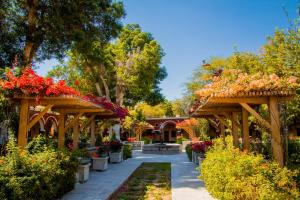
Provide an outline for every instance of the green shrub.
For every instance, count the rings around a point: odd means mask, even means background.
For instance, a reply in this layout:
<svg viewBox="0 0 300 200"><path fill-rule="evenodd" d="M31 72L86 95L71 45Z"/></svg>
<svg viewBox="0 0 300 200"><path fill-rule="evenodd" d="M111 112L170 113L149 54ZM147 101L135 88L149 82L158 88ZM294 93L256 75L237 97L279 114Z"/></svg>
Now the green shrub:
<svg viewBox="0 0 300 200"><path fill-rule="evenodd" d="M142 137L141 140L142 141L144 141L144 144L149 144L150 143L150 139L146 137Z"/></svg>
<svg viewBox="0 0 300 200"><path fill-rule="evenodd" d="M77 170L78 162L73 158L69 152L55 150L54 148L50 148L46 146L37 151L39 145L35 146L32 143L27 149L33 149L35 153L31 153L27 150L21 150L15 146L13 139L8 143L7 148L8 152L6 156L0 158L1 165L0 166L0 183L1 187L0 192L0 199L15 200L24 199L28 200L35 199L47 200L60 198L62 196L67 192L73 189L75 184L75 173ZM35 141L37 145L40 142Z"/></svg>
<svg viewBox="0 0 300 200"><path fill-rule="evenodd" d="M177 138L176 136L176 143L178 144L182 144L183 141L188 141L189 139L182 136L178 136Z"/></svg>
<svg viewBox="0 0 300 200"><path fill-rule="evenodd" d="M124 159L131 158L132 158L132 144L125 144L123 150L123 157Z"/></svg>
<svg viewBox="0 0 300 200"><path fill-rule="evenodd" d="M190 161L192 161L192 144L187 144L185 148L186 152L187 155Z"/></svg>
<svg viewBox="0 0 300 200"><path fill-rule="evenodd" d="M272 199L276 200L289 199L299 199L300 195L297 189L297 185L293 178L296 174L292 171L285 168L280 168L278 164L274 162L265 162L263 156L245 153L233 147L232 142L232 137L227 137L225 143L220 139L215 140L215 145L207 152L206 157L201 166L201 177L204 181L208 190L215 198L227 200L236 199L248 200L257 199Z"/></svg>
<svg viewBox="0 0 300 200"><path fill-rule="evenodd" d="M294 140L289 140L288 146L288 150L289 160L292 162L300 163L300 139L292 139Z"/></svg>

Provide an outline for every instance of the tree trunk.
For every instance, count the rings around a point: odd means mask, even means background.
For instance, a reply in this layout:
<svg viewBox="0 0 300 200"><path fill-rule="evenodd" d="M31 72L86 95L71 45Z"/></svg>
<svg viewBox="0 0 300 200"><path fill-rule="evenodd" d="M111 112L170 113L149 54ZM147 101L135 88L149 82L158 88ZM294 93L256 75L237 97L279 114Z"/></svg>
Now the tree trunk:
<svg viewBox="0 0 300 200"><path fill-rule="evenodd" d="M102 81L105 91L105 95L108 100L110 101L111 100L110 97L110 93L109 88L106 82L106 81L102 75L100 75L100 77Z"/></svg>
<svg viewBox="0 0 300 200"><path fill-rule="evenodd" d="M123 106L124 101L124 97L125 89L122 83L119 78L117 78L116 91L116 104L120 106Z"/></svg>
<svg viewBox="0 0 300 200"><path fill-rule="evenodd" d="M103 96L99 82L97 82L95 83L96 89L97 91L99 96Z"/></svg>
<svg viewBox="0 0 300 200"><path fill-rule="evenodd" d="M24 67L26 67L30 66L32 62L38 48L38 42L35 37L36 32L37 20L37 14L38 0L27 0L26 7L27 5L28 15L28 29L26 35L26 40L25 44L23 57L24 61Z"/></svg>

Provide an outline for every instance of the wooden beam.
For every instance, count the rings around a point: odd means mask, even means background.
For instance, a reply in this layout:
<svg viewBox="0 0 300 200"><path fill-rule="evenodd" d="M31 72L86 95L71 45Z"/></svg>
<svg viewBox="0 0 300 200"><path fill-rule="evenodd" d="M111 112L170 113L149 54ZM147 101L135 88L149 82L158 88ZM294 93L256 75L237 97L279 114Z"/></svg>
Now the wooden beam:
<svg viewBox="0 0 300 200"><path fill-rule="evenodd" d="M25 100L21 100L20 116L19 121L18 139L18 146L24 149L27 144L27 135L28 131L27 127L28 119L29 108L29 104L28 100L24 99Z"/></svg>
<svg viewBox="0 0 300 200"><path fill-rule="evenodd" d="M65 127L65 131L70 128L75 124L73 123L77 123L79 119L84 113L80 113L76 115L73 120L70 121Z"/></svg>
<svg viewBox="0 0 300 200"><path fill-rule="evenodd" d="M212 112L214 113L219 112L217 113L224 112L241 112L241 108L237 107L215 107L211 108L201 108L197 111L200 112Z"/></svg>
<svg viewBox="0 0 300 200"><path fill-rule="evenodd" d="M234 98L226 97L211 97L208 101L208 103L218 103L222 104L229 103L242 103L259 104L267 104L268 102L268 98L266 97L232 97Z"/></svg>
<svg viewBox="0 0 300 200"><path fill-rule="evenodd" d="M281 167L284 167L285 163L283 142L282 141L280 129L280 115L279 110L278 99L275 97L270 97L269 107L271 123L271 130L270 128L272 138L271 142L272 146L272 150L274 158L275 158Z"/></svg>
<svg viewBox="0 0 300 200"><path fill-rule="evenodd" d="M269 129L271 128L271 124L257 113L256 111L247 104L245 103L240 103L240 105L250 113L264 126Z"/></svg>
<svg viewBox="0 0 300 200"><path fill-rule="evenodd" d="M91 139L90 137L91 141L92 146L95 146L96 139L95 134L95 120L93 117L91 121L91 127L90 125L91 131L90 129L91 133Z"/></svg>
<svg viewBox="0 0 300 200"><path fill-rule="evenodd" d="M242 110L242 124L243 130L242 128L243 138L243 146L244 150L248 152L250 149L249 131L249 129L248 118L249 114L248 112L244 107Z"/></svg>
<svg viewBox="0 0 300 200"><path fill-rule="evenodd" d="M86 124L81 127L81 131L83 131L83 129L90 125L92 121L93 121L96 116L96 114L93 114L88 120Z"/></svg>
<svg viewBox="0 0 300 200"><path fill-rule="evenodd" d="M220 123L220 128L221 136L225 142L225 127L223 123Z"/></svg>
<svg viewBox="0 0 300 200"><path fill-rule="evenodd" d="M65 116L64 114L60 114L58 117L59 124L58 125L58 148L63 148L64 146L65 129Z"/></svg>
<svg viewBox="0 0 300 200"><path fill-rule="evenodd" d="M214 115L216 119L217 118L220 122L220 123L227 127L228 129L229 127L229 126L223 118L217 115Z"/></svg>
<svg viewBox="0 0 300 200"><path fill-rule="evenodd" d="M84 112L82 113L97 113L99 115L106 115L113 114L113 112L107 110L95 108L94 109L90 108L75 108L71 109L65 109L62 111L66 114L72 114ZM57 111L57 113L59 109L53 109L53 111Z"/></svg>
<svg viewBox="0 0 300 200"><path fill-rule="evenodd" d="M46 106L35 118L30 121L27 127L27 131L28 131L42 118L53 106L53 104L50 104Z"/></svg>
<svg viewBox="0 0 300 200"><path fill-rule="evenodd" d="M232 115L232 128L233 144L236 148L237 147L239 146L238 133L238 126L236 122L238 120L237 117L238 119L238 114L237 112L233 112Z"/></svg>
<svg viewBox="0 0 300 200"><path fill-rule="evenodd" d="M78 148L79 136L79 125L78 123L74 123L73 126L73 149L77 149Z"/></svg>
<svg viewBox="0 0 300 200"><path fill-rule="evenodd" d="M210 124L217 130L219 129L217 125L216 124L212 119L209 118L207 119Z"/></svg>

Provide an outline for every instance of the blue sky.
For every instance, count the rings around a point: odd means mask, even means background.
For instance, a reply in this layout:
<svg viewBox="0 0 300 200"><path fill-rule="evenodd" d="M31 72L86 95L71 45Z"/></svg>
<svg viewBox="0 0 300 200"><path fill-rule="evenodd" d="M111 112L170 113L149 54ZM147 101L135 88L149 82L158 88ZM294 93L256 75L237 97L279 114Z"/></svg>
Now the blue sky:
<svg viewBox="0 0 300 200"><path fill-rule="evenodd" d="M289 24L283 9L284 6L289 14L290 18L295 18L297 11L297 5L300 5L300 0L124 0L124 4L127 15L123 21L125 23L135 23L140 24L144 31L150 32L161 45L166 54L161 64L166 67L168 72L168 77L161 83L162 93L170 100L180 98L184 89L184 83L189 81L193 71L201 64L202 60L207 59L213 56L227 56L232 53L234 47L241 51L258 52L260 47L266 42L266 37L273 34L275 28L288 28ZM57 63L55 60L50 60L43 63L41 68L37 70L39 74L43 75Z"/></svg>

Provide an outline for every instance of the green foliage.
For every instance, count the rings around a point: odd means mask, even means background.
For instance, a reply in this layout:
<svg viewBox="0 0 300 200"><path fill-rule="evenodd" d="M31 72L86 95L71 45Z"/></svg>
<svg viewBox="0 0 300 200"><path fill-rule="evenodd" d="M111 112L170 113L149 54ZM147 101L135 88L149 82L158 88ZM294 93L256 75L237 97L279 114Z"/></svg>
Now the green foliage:
<svg viewBox="0 0 300 200"><path fill-rule="evenodd" d="M274 162L265 162L262 156L259 155L249 154L242 152L238 149L234 148L232 144L232 137L227 137L225 143L220 139L215 140L214 146L207 152L206 157L201 166L201 178L203 179L208 190L215 198L227 200L236 199L272 199L276 200L287 199L299 199L300 195L294 178L296 173L286 168L280 168L278 164Z"/></svg>
<svg viewBox="0 0 300 200"><path fill-rule="evenodd" d="M95 1L91 0L67 1L64 0L56 2L48 1L33 1L14 0L10 1L1 1L1 7L0 12L1 17L0 36L1 40L0 55L0 62L1 66L9 66L15 55L19 55L22 60L24 55L24 62L27 64L32 62L32 58L35 57L39 60L49 59L52 55L62 58L66 50L74 47L84 55L88 55L93 41L100 41L104 43L117 36L121 28L120 20L124 15L124 10L122 2L113 2L110 0Z"/></svg>
<svg viewBox="0 0 300 200"><path fill-rule="evenodd" d="M132 146L134 145L130 144L124 144L123 154L123 158L125 159L130 158L132 158Z"/></svg>
<svg viewBox="0 0 300 200"><path fill-rule="evenodd" d="M192 161L192 144L187 144L185 148L185 150L189 160Z"/></svg>
<svg viewBox="0 0 300 200"><path fill-rule="evenodd" d="M182 136L178 136L180 137L176 137L176 143L178 144L182 144L183 141L188 141L189 139Z"/></svg>
<svg viewBox="0 0 300 200"><path fill-rule="evenodd" d="M150 143L150 139L147 137L143 137L142 136L141 141L144 141L144 144L149 144Z"/></svg>
<svg viewBox="0 0 300 200"><path fill-rule="evenodd" d="M45 136L39 135L30 142L28 144L26 147L27 151L32 154L41 152L45 151L48 147L47 146L47 141Z"/></svg>
<svg viewBox="0 0 300 200"><path fill-rule="evenodd" d="M300 163L300 139L292 139L294 140L289 140L288 145L288 151L289 161L291 162Z"/></svg>
<svg viewBox="0 0 300 200"><path fill-rule="evenodd" d="M38 199L47 200L59 198L69 191L72 190L75 184L75 173L77 170L78 163L71 154L65 151L59 151L52 148L47 148L47 147L40 151L36 151L36 153L30 153L26 150L21 150L16 146L12 138L7 145L8 154L4 157L0 158L1 163L0 168L0 183L1 187L0 192L0 199L14 199L12 200L25 199L31 200ZM39 148L31 148L36 150Z"/></svg>

